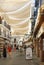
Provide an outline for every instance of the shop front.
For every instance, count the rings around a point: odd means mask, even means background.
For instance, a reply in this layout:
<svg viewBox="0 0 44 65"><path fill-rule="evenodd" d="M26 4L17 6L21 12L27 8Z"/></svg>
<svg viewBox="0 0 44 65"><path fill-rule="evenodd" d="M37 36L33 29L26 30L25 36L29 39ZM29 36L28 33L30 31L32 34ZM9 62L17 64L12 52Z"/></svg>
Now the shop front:
<svg viewBox="0 0 44 65"><path fill-rule="evenodd" d="M36 55L41 59L39 60L44 61L44 5L42 5L40 9L39 7L39 11L38 14L39 14L36 21L34 30L34 34L35 40L34 39L35 43L35 47Z"/></svg>

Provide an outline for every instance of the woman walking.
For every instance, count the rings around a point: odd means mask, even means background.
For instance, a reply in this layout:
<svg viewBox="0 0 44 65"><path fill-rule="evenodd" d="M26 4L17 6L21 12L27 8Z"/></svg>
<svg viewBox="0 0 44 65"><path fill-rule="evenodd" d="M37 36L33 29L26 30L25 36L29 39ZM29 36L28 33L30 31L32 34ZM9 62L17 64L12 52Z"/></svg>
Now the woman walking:
<svg viewBox="0 0 44 65"><path fill-rule="evenodd" d="M12 49L11 46L8 46L8 54L11 58Z"/></svg>

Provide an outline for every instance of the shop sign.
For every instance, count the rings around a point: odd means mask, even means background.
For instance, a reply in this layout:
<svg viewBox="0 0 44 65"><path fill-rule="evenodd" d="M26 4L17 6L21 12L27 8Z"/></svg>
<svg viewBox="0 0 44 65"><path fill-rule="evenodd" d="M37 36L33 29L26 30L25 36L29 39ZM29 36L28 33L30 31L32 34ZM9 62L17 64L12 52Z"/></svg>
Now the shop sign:
<svg viewBox="0 0 44 65"><path fill-rule="evenodd" d="M30 47L26 49L26 59L32 59L32 47L31 49Z"/></svg>

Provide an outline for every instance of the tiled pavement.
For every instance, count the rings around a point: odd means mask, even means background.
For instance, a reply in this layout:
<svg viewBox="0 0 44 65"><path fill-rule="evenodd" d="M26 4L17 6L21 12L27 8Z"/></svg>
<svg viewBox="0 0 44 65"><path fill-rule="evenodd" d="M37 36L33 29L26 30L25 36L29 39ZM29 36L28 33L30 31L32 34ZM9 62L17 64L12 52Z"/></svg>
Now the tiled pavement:
<svg viewBox="0 0 44 65"><path fill-rule="evenodd" d="M25 58L25 54L20 55L20 53L18 52L14 53L13 51L11 59L10 57L9 57L5 59L3 58L0 59L0 65L40 65L40 62L38 58L37 59L35 55L33 55L33 59L31 60L26 60Z"/></svg>

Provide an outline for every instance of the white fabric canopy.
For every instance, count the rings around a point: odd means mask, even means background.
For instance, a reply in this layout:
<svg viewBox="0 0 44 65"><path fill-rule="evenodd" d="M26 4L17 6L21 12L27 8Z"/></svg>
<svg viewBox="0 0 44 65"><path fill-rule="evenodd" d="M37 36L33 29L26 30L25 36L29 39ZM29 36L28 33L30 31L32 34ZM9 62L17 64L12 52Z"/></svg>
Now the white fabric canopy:
<svg viewBox="0 0 44 65"><path fill-rule="evenodd" d="M12 26L11 27L14 31L12 31L12 35L14 32L14 34L19 34L20 36L20 32L22 34L28 33L26 32L30 29L28 28L27 30L28 25L29 27L30 17L30 12L31 4L34 3L34 0L0 0L0 17L1 15L4 19L5 21L6 19L7 23L8 23ZM17 33L15 32L17 31ZM24 28L24 29L23 30L23 28ZM15 30L16 30L16 31L15 31Z"/></svg>

